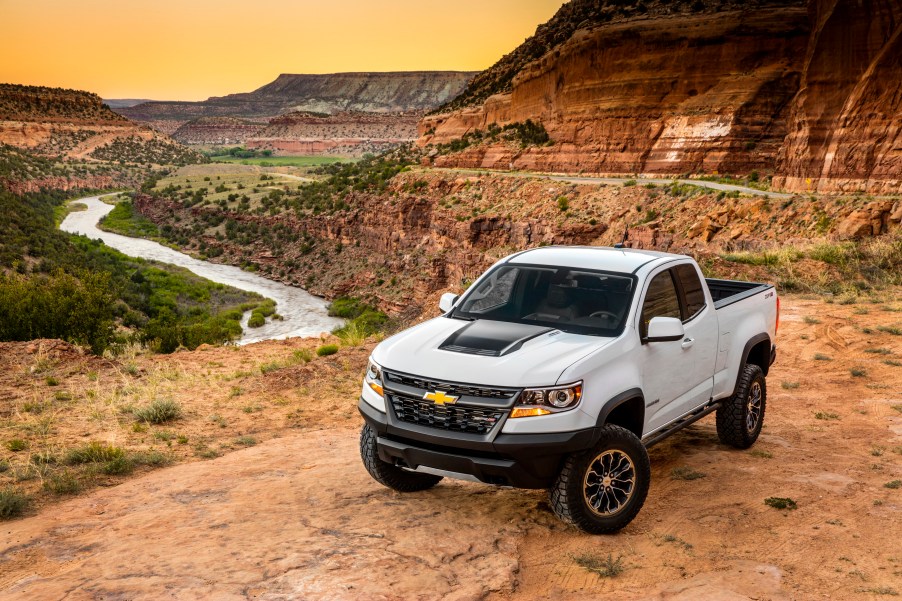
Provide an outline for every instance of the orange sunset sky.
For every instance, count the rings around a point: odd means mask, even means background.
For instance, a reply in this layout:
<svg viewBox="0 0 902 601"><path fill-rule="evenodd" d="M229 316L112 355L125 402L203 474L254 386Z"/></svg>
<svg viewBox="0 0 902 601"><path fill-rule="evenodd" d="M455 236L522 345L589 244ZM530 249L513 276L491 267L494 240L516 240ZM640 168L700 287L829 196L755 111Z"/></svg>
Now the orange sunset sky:
<svg viewBox="0 0 902 601"><path fill-rule="evenodd" d="M0 82L55 86L88 90L107 98L137 98L195 100L229 93L250 91L273 80L279 73L323 73L349 71L436 70L482 70L516 47L565 3L561 0L155 0L0 0Z"/></svg>

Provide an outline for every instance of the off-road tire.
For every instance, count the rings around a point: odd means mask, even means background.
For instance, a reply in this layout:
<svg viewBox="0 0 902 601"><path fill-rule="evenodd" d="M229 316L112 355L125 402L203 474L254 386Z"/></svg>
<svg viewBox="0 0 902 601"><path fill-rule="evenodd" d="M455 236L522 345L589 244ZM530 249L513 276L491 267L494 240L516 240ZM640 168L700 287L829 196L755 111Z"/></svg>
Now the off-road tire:
<svg viewBox="0 0 902 601"><path fill-rule="evenodd" d="M716 422L718 437L722 443L740 449L746 449L753 445L759 437L765 415L766 403L766 380L762 370L758 365L748 364L741 369L734 395L724 401L716 412Z"/></svg>
<svg viewBox="0 0 902 601"><path fill-rule="evenodd" d="M549 492L549 500L554 513L563 521L569 523L590 534L604 534L619 531L633 520L643 505L649 489L651 470L647 451L637 436L625 428L614 425L605 425L601 430L600 441L590 450L569 455ZM629 494L615 512L606 515L590 506L591 489L599 491L596 497L605 491L590 484L593 479L597 481L597 475L592 466L599 467L598 461L604 458L619 456L628 458L632 480Z"/></svg>
<svg viewBox="0 0 902 601"><path fill-rule="evenodd" d="M410 471L393 465L382 460L378 457L376 432L366 423L361 430L360 441L360 452L363 463L370 475L378 482L387 487L400 492L415 492L432 488L442 480L441 476Z"/></svg>

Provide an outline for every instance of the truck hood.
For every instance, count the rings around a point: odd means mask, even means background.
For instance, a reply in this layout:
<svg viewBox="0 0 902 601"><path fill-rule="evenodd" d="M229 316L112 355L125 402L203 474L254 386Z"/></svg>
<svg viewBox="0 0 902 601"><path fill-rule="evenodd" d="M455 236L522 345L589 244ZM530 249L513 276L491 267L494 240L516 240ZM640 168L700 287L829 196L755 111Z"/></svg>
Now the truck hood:
<svg viewBox="0 0 902 601"><path fill-rule="evenodd" d="M386 369L434 379L465 383L510 387L547 386L557 384L561 373L576 361L612 342L613 338L573 334L550 328L489 320L466 321L444 317L439 317L404 331L382 342L373 352L373 360Z"/></svg>

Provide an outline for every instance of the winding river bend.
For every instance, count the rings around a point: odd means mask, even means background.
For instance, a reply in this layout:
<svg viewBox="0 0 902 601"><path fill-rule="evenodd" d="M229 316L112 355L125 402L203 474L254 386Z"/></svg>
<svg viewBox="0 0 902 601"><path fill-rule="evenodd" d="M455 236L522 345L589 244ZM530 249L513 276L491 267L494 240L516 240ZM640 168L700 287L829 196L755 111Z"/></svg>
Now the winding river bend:
<svg viewBox="0 0 902 601"><path fill-rule="evenodd" d="M288 286L245 271L235 266L216 264L200 260L152 241L103 231L97 227L99 220L112 210L114 206L101 202L99 195L71 201L86 205L88 210L69 213L59 228L66 232L85 235L92 239L100 239L107 245L127 255L186 268L197 275L212 281L259 294L276 301L278 313L284 317L283 321L273 320L258 328L246 327L247 314L243 323L244 333L238 344L246 344L265 340L315 336L341 325L342 320L327 315L327 302L299 288Z"/></svg>

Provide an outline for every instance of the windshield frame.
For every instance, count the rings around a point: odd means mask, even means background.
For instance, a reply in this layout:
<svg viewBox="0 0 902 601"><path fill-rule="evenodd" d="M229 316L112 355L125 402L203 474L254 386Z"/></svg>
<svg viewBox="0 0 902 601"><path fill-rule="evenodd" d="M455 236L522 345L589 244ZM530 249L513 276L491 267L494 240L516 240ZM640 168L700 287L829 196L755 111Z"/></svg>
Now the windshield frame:
<svg viewBox="0 0 902 601"><path fill-rule="evenodd" d="M617 338L624 332L629 321L639 282L638 276L634 273L619 272L602 269L557 265L506 262L495 266L487 271L470 286L457 300L454 306L444 317L468 321L475 321L481 319L547 327L569 333L607 338ZM631 284L626 308L619 324L614 328L609 329L557 322L533 320L491 318L469 313L462 312L461 308L471 295L481 286L484 281L490 279L496 272L508 268L533 269L547 271L567 270L616 277L630 280Z"/></svg>

